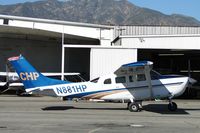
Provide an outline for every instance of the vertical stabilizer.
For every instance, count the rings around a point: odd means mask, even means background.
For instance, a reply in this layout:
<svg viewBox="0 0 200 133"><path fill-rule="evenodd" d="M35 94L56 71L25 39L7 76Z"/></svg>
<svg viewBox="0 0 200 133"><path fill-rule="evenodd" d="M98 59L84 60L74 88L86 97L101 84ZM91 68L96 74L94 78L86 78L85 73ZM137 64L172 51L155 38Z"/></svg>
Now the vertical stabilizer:
<svg viewBox="0 0 200 133"><path fill-rule="evenodd" d="M53 79L46 77L36 70L24 57L20 55L21 56L12 57L8 59L8 60L13 67L16 71L20 79L24 85L24 86L26 89L38 87L53 85L62 84L70 83L69 81L65 81Z"/></svg>

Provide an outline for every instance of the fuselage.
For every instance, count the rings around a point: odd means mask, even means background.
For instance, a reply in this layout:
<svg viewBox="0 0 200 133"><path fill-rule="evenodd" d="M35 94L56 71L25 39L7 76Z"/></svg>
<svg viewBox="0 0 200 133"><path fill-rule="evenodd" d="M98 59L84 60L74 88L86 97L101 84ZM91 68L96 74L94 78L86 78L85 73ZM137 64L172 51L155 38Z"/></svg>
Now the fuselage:
<svg viewBox="0 0 200 133"><path fill-rule="evenodd" d="M159 98L165 98L178 96L182 94L185 90L187 86L188 82L188 77L174 76L162 76L152 77L152 79L149 85L149 81L145 79L145 75L139 75L135 76L127 75L119 76L112 74L113 75L109 75L101 77L89 82L71 83L65 84L55 85L40 87L38 88L43 95L48 94L45 95L51 95L48 93L53 93L44 90L54 90L55 97L56 96L60 97L77 98L94 99L111 100L127 100L131 99L138 100L152 99ZM30 89L25 90L27 91L35 90L37 88L34 88Z"/></svg>

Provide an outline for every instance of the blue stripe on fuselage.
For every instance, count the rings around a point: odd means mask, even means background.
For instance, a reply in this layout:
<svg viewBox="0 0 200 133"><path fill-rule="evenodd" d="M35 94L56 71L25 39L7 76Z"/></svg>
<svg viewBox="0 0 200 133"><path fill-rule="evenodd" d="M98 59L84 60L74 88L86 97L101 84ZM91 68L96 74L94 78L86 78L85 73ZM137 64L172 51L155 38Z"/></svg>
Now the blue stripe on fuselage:
<svg viewBox="0 0 200 133"><path fill-rule="evenodd" d="M97 93L109 92L113 91L124 90L137 89L142 88L146 88L149 86L139 86L137 87L122 88L116 89L103 90L91 92L85 92L77 94L72 94L74 95L65 96L68 98L79 98L89 95ZM181 84L184 82L178 82L174 83L162 84L152 85L152 87L156 87L166 85Z"/></svg>

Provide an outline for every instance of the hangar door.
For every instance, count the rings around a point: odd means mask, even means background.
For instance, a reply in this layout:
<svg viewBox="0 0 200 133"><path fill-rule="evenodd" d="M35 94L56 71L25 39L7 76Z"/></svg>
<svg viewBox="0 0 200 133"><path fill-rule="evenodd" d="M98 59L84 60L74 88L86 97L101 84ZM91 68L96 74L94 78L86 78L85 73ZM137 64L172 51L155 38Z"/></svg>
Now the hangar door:
<svg viewBox="0 0 200 133"><path fill-rule="evenodd" d="M162 74L175 74L187 76L195 79L196 81L197 79L197 83L194 84L192 89L190 88L185 92L184 97L185 98L189 97L190 98L195 98L200 97L200 95L198 91L200 90L200 51L188 50L161 50L149 49L147 50L142 49L138 50L138 60L149 60L154 62L153 69L161 73Z"/></svg>

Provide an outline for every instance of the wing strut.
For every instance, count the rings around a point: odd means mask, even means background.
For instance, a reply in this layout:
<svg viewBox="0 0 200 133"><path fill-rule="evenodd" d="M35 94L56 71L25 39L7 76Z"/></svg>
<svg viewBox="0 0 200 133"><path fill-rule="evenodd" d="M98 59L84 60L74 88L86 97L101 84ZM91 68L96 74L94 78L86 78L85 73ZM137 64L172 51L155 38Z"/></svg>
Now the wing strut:
<svg viewBox="0 0 200 133"><path fill-rule="evenodd" d="M149 65L146 65L145 68L144 72L145 70L145 74L148 86L150 93L150 99L154 98L153 97L153 91L152 86L151 77L150 73L151 69Z"/></svg>

